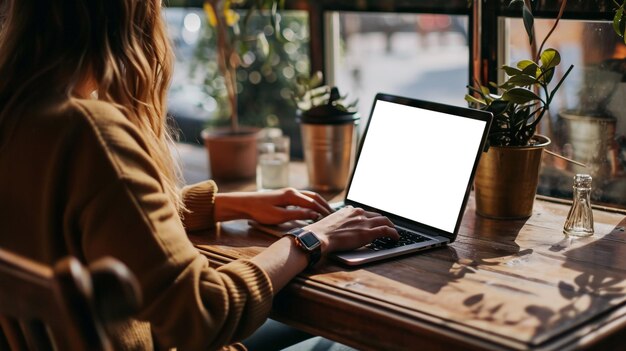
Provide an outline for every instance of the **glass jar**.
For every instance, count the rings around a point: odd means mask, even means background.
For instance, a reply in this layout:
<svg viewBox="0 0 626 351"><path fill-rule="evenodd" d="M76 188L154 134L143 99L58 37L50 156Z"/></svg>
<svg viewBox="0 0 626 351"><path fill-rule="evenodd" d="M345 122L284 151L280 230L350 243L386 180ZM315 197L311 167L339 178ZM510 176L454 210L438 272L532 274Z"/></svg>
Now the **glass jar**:
<svg viewBox="0 0 626 351"><path fill-rule="evenodd" d="M584 237L593 235L594 231L593 213L591 207L590 198L592 177L587 174L577 174L574 176L573 197L573 203L565 222L563 232L569 236Z"/></svg>

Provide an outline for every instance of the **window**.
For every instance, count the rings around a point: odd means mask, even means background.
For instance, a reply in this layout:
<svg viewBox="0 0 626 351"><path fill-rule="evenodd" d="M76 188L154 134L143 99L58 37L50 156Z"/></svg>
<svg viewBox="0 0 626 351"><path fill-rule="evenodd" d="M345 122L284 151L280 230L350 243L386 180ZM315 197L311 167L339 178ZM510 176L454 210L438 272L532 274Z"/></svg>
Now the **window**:
<svg viewBox="0 0 626 351"><path fill-rule="evenodd" d="M226 91L215 60L215 39L214 28L207 23L206 15L201 8L179 8L173 7L164 10L169 32L174 48L176 57L174 72L168 99L168 109L181 133L182 141L197 142L201 140L199 134L204 126L221 124L227 116L220 115L227 104ZM290 103L289 86L297 74L309 74L309 42L308 16L305 11L286 10L281 12L281 27L283 40L271 39L273 49L268 57L264 57L256 50L249 50L242 58L242 64L237 72L240 124L259 127L272 126L280 126L288 135L297 129L295 107ZM259 15L251 19L247 30L252 36L263 31L274 31Z"/></svg>
<svg viewBox="0 0 626 351"><path fill-rule="evenodd" d="M342 92L359 99L359 112L363 118L367 118L376 93L383 92L415 98L465 106L464 96L469 74L468 16L436 14L332 12L326 16L331 35L325 47L330 52L326 64L329 83L338 86Z"/></svg>
<svg viewBox="0 0 626 351"><path fill-rule="evenodd" d="M365 123L375 92L384 92L464 106L465 87L474 76L484 81L498 81L500 65L529 57L529 50L518 9L508 8L510 0L484 0L480 2L463 0L438 1L396 0L374 1L335 0L287 1L287 7L307 9L293 12L292 44L280 48L279 65L272 65L271 73L259 58L238 73L241 85L241 114L260 122L277 121L288 134L296 134L295 110L286 100L289 81L294 75L319 70L325 71L326 83L338 86L342 93L359 99L359 111ZM562 20L547 46L558 49L562 57L562 70L573 64L574 68L551 105L551 115L545 119L539 131L552 139L550 150L589 165L585 169L551 156L545 155L538 194L571 199L572 176L577 172L590 173L594 178L592 200L597 203L626 209L626 91L626 49L612 30L610 22L615 7L612 0L570 1ZM211 56L211 34L200 9L169 9L167 15L178 56L175 78L172 85L170 106L175 116L190 115L202 121L216 118L222 90ZM560 0L532 1L538 39L543 37L559 10ZM171 4L189 2L172 0Z"/></svg>
<svg viewBox="0 0 626 351"><path fill-rule="evenodd" d="M626 100L626 46L621 38L616 35L610 22L593 20L562 20L544 48L553 47L561 53L562 61L557 75L563 75L569 65L574 65L572 72L567 78L550 107L550 116L542 121L539 132L552 140L549 150L583 163L588 167L582 167L544 153L538 194L571 199L573 178L576 173L587 173L593 177L592 201L596 204L626 208ZM521 18L508 18L503 22L505 27L504 61L509 64L531 56ZM535 24L538 40L543 39L555 20L549 19L536 19Z"/></svg>

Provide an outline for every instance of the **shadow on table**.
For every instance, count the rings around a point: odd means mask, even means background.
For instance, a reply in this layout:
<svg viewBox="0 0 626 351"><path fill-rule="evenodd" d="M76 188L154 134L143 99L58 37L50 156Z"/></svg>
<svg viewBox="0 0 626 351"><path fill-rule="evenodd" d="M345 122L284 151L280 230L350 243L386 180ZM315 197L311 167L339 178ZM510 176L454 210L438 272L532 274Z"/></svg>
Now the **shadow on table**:
<svg viewBox="0 0 626 351"><path fill-rule="evenodd" d="M471 228L469 232L474 233L473 236L467 236L459 235L456 241L446 247L418 253L413 255L398 257L387 260L386 264L375 263L359 267L367 271L424 291L436 295L444 287L462 279L468 274L474 273L482 266L498 266L504 257L529 255L534 251L530 249L521 251L515 241L526 220L510 221L500 221L483 218L476 216L472 224L465 223L465 225Z"/></svg>
<svg viewBox="0 0 626 351"><path fill-rule="evenodd" d="M580 272L572 279L563 279L558 282L559 295L568 302L557 310L549 305L531 305L526 307L527 313L540 321L535 331L536 336L542 335L547 331L559 330L563 331L573 327L591 318L595 318L626 303L626 233L626 219L625 219L609 233L598 238L566 238L550 247L551 252L563 252L564 261L562 267L566 269Z"/></svg>

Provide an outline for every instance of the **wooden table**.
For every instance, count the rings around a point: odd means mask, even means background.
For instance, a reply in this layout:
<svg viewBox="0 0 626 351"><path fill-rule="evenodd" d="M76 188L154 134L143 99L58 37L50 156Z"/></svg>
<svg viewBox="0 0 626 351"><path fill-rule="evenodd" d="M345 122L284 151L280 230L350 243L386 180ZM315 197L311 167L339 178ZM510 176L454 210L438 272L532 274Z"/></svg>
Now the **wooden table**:
<svg viewBox="0 0 626 351"><path fill-rule="evenodd" d="M474 200L470 199L457 240L448 247L379 263L354 268L327 261L312 272L299 276L276 297L273 310L273 318L360 349L383 350L466 350L479 349L502 350L567 350L571 349L626 350L626 222L623 214L594 210L596 234L591 238L578 239L566 238L561 229L570 206L541 200L536 200L533 216L527 220L506 221L485 219L474 214ZM190 240L217 265L255 255L275 239L248 227L245 221L233 221L221 225L216 232L192 234ZM307 183L303 164L292 164L292 184L298 188ZM241 183L222 187L229 190L254 189L254 185Z"/></svg>

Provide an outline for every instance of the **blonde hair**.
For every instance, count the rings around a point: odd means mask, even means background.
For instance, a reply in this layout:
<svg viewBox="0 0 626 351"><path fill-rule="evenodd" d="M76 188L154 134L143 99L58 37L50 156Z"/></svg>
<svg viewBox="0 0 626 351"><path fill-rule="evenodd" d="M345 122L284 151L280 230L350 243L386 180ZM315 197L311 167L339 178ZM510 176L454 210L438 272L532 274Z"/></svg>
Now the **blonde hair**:
<svg viewBox="0 0 626 351"><path fill-rule="evenodd" d="M113 104L136 126L143 132L148 145L149 153L159 168L164 188L178 208L182 209L177 183L180 177L170 151L171 138L166 125L166 95L172 71L173 58L161 12L160 0L0 0L0 93L0 126L18 110L39 96L49 96L51 89L55 93L74 100L75 89L89 77L96 83L98 99Z"/></svg>

